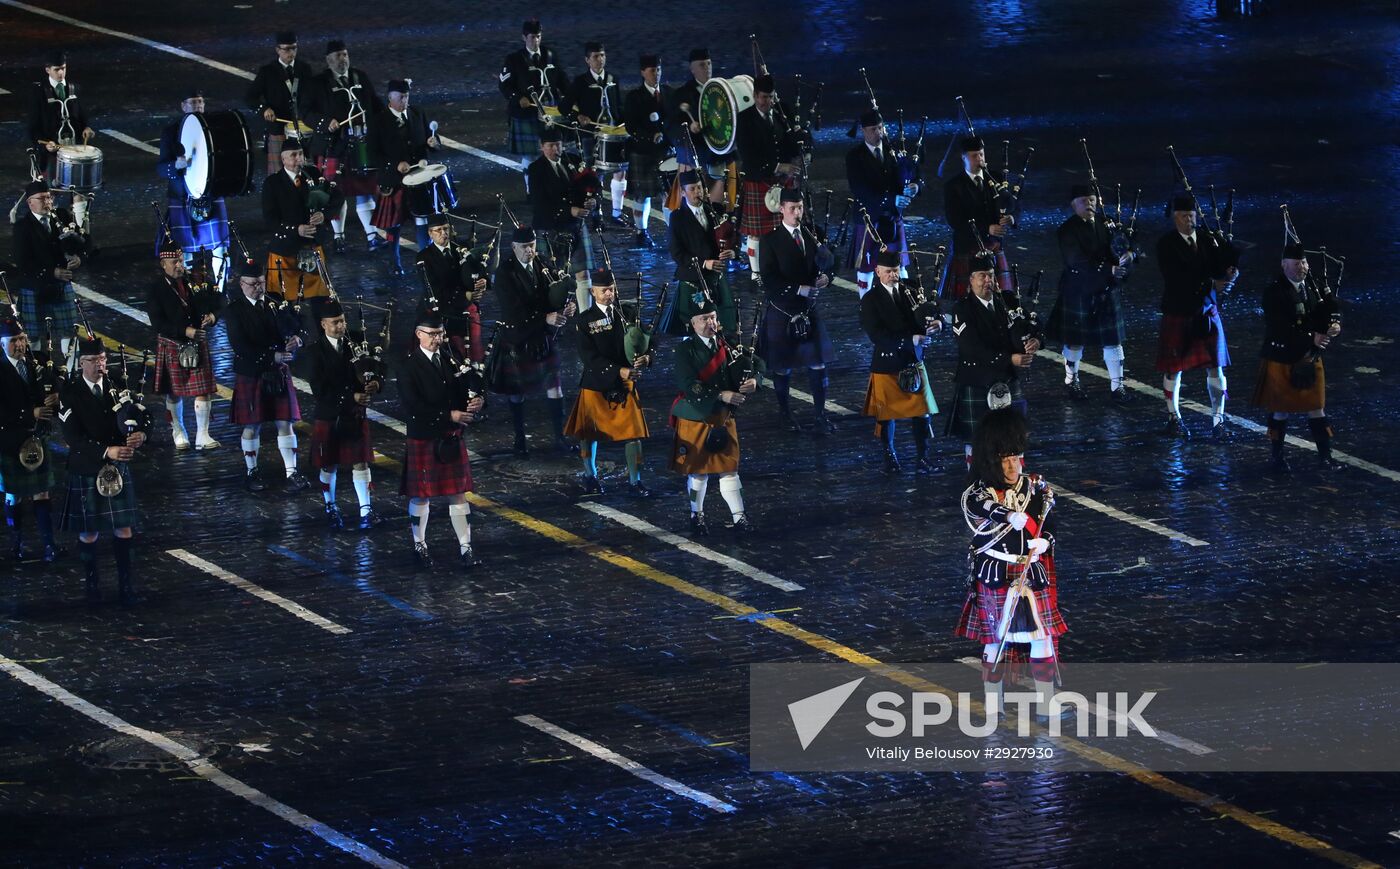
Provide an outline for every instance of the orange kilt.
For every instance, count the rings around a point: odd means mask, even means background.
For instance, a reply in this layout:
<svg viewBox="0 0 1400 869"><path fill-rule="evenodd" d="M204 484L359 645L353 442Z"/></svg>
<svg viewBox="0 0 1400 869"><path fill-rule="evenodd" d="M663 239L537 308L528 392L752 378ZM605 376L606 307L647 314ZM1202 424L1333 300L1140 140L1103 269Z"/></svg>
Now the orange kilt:
<svg viewBox="0 0 1400 869"><path fill-rule="evenodd" d="M566 435L584 441L601 441L623 442L644 439L650 435L636 392L634 382L625 381L627 400L621 405L610 403L603 393L589 389L580 389L575 404L563 430Z"/></svg>
<svg viewBox="0 0 1400 869"><path fill-rule="evenodd" d="M696 475L734 472L738 470L740 454L736 422L732 415L722 411L713 415L704 422L675 418L675 430L669 467L674 472L689 475ZM726 418L723 425L729 431L729 444L721 453L715 454L705 451L704 444L711 427L716 424L722 413Z"/></svg>
<svg viewBox="0 0 1400 869"><path fill-rule="evenodd" d="M297 268L297 261L296 257L288 258L276 253L269 253L266 266L266 282L268 290L281 293L285 291L286 298L293 302L297 297L300 283L302 298L324 297L330 295L319 274L312 272L303 272ZM324 249L316 247L324 260Z"/></svg>
<svg viewBox="0 0 1400 869"><path fill-rule="evenodd" d="M922 390L917 393L909 393L900 388L897 374L871 372L862 413L881 422L900 419L919 418L938 412L928 385L927 369L925 369Z"/></svg>
<svg viewBox="0 0 1400 869"><path fill-rule="evenodd" d="M1310 387L1300 390L1293 386L1290 379L1291 366L1286 363L1262 359L1252 404L1271 412L1282 413L1301 413L1325 408L1325 374L1322 360L1318 358L1314 360L1315 380Z"/></svg>

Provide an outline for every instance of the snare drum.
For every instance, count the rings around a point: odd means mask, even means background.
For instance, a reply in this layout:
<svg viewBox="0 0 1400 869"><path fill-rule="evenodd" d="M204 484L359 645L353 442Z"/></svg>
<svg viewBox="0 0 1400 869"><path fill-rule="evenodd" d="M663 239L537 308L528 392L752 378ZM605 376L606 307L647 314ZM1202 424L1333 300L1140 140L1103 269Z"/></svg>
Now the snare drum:
<svg viewBox="0 0 1400 869"><path fill-rule="evenodd" d="M428 183L444 175L447 170L446 164L422 164L414 167L403 175L403 184L407 187L417 187Z"/></svg>
<svg viewBox="0 0 1400 869"><path fill-rule="evenodd" d="M594 136L594 144L593 165L597 171L605 173L624 171L628 166L627 147L628 137L625 126L600 126L598 131Z"/></svg>
<svg viewBox="0 0 1400 869"><path fill-rule="evenodd" d="M57 151L55 182L56 187L82 193L94 191L102 187L103 181L103 152L98 147L87 145L63 145Z"/></svg>

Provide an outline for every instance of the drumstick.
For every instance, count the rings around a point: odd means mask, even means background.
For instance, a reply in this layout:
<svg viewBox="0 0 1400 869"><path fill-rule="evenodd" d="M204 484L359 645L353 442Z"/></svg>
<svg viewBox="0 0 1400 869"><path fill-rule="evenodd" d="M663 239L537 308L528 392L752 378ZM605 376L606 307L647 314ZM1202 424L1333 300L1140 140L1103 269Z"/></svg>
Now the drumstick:
<svg viewBox="0 0 1400 869"><path fill-rule="evenodd" d="M364 115L364 111L362 107L359 111L354 111L343 121L338 121L339 125L343 126L349 124L351 120Z"/></svg>

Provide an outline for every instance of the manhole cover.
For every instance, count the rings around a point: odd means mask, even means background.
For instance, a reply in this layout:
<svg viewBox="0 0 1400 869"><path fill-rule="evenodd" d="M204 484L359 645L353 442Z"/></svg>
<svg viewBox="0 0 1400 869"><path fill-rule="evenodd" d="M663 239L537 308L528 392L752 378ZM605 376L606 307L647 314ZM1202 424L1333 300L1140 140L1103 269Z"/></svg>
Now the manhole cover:
<svg viewBox="0 0 1400 869"><path fill-rule="evenodd" d="M141 770L167 772L186 770L185 763L154 746L136 737L121 735L85 744L77 750L83 763L94 768L118 770ZM191 748L206 760L214 760L226 752L227 746L206 739L196 734L176 731L165 734L173 740Z"/></svg>

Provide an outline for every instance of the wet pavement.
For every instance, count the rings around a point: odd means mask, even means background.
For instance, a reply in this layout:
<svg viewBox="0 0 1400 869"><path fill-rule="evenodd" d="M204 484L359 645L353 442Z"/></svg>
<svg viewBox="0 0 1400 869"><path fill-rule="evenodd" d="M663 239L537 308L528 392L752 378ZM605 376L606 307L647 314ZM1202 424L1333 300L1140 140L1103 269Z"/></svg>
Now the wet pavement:
<svg viewBox="0 0 1400 869"><path fill-rule="evenodd" d="M175 453L163 423L134 468L144 519L137 548L145 606L84 608L77 560L9 566L0 584L0 696L0 862L16 865L289 865L381 861L381 865L1092 865L1400 864L1395 775L885 774L776 775L747 769L747 664L861 655L883 662L951 661L977 652L951 635L961 601L966 533L958 511L962 445L939 437L940 477L884 476L869 421L838 411L838 433L822 442L781 431L766 391L740 417L745 497L761 534L739 541L719 532L700 555L674 545L686 519L681 480L662 473L671 390L664 350L662 369L643 381L651 501L581 497L576 459L513 458L503 402L473 432L477 572L415 572L397 479L403 416L393 388L375 405L376 505L392 520L370 535L326 533L317 495L247 494L226 399L215 404L214 454ZM1394 3L1354 3L1222 21L1209 3L1000 2L940 4L768 3L756 22L694 21L695 6L602 0L572 11L542 9L548 40L576 73L584 40L603 38L625 89L636 86L635 54L657 50L674 85L692 45L709 44L719 76L753 72L746 35L754 30L781 88L795 74L826 84L812 181L843 199L846 126L866 103L857 68L865 66L883 109L930 116L928 154L936 164L954 128L953 96L962 94L983 137L1037 147L1012 257L1024 274L1047 270L1046 313L1058 268L1053 237L1071 183L1085 180L1076 140L1088 138L1101 180L1143 190L1144 239L1164 231L1173 144L1194 184L1236 189L1236 237L1249 249L1240 286L1225 301L1235 442L1163 442L1155 349L1159 280L1150 261L1129 282L1127 368L1139 400L1113 407L1095 350L1085 355L1090 402L1068 402L1053 358L1038 361L1026 389L1034 416L1031 467L1077 497L1061 499L1059 563L1067 661L1393 661L1399 613L1384 566L1400 552L1395 421L1397 216L1388 199L1399 182L1400 27ZM0 177L22 184L24 112L43 48L61 43L98 119L107 183L93 216L104 255L79 275L94 328L131 348L154 345L140 312L151 275L152 200L164 189L149 148L191 84L203 87L212 110L241 104L247 73L271 59L271 32L292 27L315 70L325 39L341 37L375 81L412 76L416 99L461 147L447 152L466 214L495 220L497 192L524 214L524 190L505 147L497 64L518 43L519 15L438 2L388 10L378 4L231 4L133 9L57 0L31 7L1 0ZM1347 255L1345 333L1328 352L1329 409L1346 469L1332 476L1314 472L1307 443L1292 446L1293 476L1270 475L1260 413L1248 407L1262 327L1256 298L1273 273L1286 201L1305 241ZM868 357L849 283L827 291L823 305L837 350L829 399L851 412L862 406ZM330 264L340 294L413 304L417 287L353 244ZM724 812L634 776L518 718L532 715L735 808ZM609 233L617 272L669 279L669 259ZM936 191L915 200L911 234L925 250L948 240ZM267 239L256 195L228 202L247 240L260 252ZM952 345L938 343L931 366L939 402L951 403ZM453 546L445 509L435 504L427 535L443 566ZM160 733L213 765L187 764L150 745ZM219 383L232 386L222 328L214 336ZM536 442L549 430L542 402L526 409ZM622 452L604 449L603 462L620 492ZM578 357L566 343L565 393L573 396ZM1200 373L1185 377L1185 398L1205 401ZM229 573L274 595L259 597L229 583ZM1188 408L1187 423L1204 435L1209 418ZM264 470L280 467L266 431Z"/></svg>

